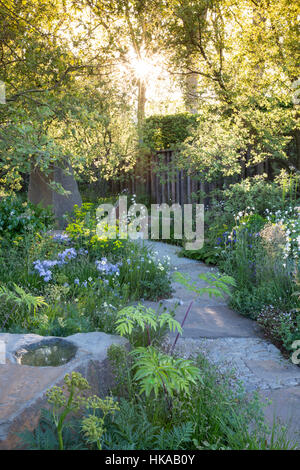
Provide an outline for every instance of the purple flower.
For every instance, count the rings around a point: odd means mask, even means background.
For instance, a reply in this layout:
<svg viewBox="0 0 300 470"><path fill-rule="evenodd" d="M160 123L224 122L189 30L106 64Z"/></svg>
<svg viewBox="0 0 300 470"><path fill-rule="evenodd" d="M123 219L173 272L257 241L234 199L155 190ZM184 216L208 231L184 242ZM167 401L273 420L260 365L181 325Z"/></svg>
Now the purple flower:
<svg viewBox="0 0 300 470"><path fill-rule="evenodd" d="M57 255L58 257L58 262L57 262L60 266L67 263L69 261L76 258L77 257L77 253L75 249L73 248L67 248L67 249Z"/></svg>
<svg viewBox="0 0 300 470"><path fill-rule="evenodd" d="M49 282L50 279L51 281L52 275L51 268L57 264L57 261L45 260L43 261L37 260L32 264L34 265L34 269L38 272L39 276L43 278L45 282Z"/></svg>
<svg viewBox="0 0 300 470"><path fill-rule="evenodd" d="M113 264L107 261L107 258L102 258L100 261L96 260L95 262L97 270L103 275L115 275L113 274L119 275L119 269L120 263Z"/></svg>
<svg viewBox="0 0 300 470"><path fill-rule="evenodd" d="M57 234L52 237L53 240L58 242L61 243L69 243L70 241L70 239L68 235L64 234Z"/></svg>

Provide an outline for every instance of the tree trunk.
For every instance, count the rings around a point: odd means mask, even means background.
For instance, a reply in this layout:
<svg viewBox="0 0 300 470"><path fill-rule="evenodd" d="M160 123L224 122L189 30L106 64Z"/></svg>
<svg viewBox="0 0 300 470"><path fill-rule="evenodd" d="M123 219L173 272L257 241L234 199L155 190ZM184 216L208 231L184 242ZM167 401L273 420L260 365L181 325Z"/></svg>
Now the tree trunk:
<svg viewBox="0 0 300 470"><path fill-rule="evenodd" d="M146 95L146 88L145 81L141 79L139 79L138 84L138 102L137 117L138 127L139 141L141 145L143 141L142 128L144 122L145 116Z"/></svg>
<svg viewBox="0 0 300 470"><path fill-rule="evenodd" d="M198 74L194 73L191 73L186 76L185 89L185 106L187 111L193 114L196 114L198 110L197 90L198 86Z"/></svg>

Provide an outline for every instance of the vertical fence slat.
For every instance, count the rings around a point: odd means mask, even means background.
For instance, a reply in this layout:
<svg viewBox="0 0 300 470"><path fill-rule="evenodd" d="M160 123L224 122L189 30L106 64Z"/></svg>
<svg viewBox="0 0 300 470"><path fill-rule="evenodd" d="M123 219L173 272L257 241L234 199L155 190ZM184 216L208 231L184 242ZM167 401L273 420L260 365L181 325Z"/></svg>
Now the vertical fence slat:
<svg viewBox="0 0 300 470"><path fill-rule="evenodd" d="M185 202L184 191L184 176L185 178L184 172L182 169L180 172L180 192L181 196L180 199L180 203L182 206Z"/></svg>
<svg viewBox="0 0 300 470"><path fill-rule="evenodd" d="M187 201L190 205L191 201L191 179L189 173L187 176Z"/></svg>
<svg viewBox="0 0 300 470"><path fill-rule="evenodd" d="M161 178L162 176L161 185L162 198L161 202L164 203L166 202L166 179L165 160L166 156L165 152L163 152L161 158L162 162L162 166L163 168L161 172Z"/></svg>
<svg viewBox="0 0 300 470"><path fill-rule="evenodd" d="M175 203L176 201L176 178L174 162L171 153L171 158L172 176L171 188L172 196L172 203Z"/></svg>
<svg viewBox="0 0 300 470"><path fill-rule="evenodd" d="M168 151L166 155L167 173L167 202L169 205L171 197L170 196L170 152Z"/></svg>
<svg viewBox="0 0 300 470"><path fill-rule="evenodd" d="M176 202L180 204L180 173L178 170L176 173Z"/></svg>
<svg viewBox="0 0 300 470"><path fill-rule="evenodd" d="M157 154L157 171L156 175L157 181L157 203L160 204L161 192L161 188L160 175L159 160L159 154Z"/></svg>

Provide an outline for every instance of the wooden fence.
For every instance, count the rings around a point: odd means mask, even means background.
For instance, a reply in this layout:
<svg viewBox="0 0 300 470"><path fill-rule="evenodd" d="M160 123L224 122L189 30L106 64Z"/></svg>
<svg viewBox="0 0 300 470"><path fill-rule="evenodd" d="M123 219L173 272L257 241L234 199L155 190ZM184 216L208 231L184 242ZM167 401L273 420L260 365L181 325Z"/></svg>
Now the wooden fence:
<svg viewBox="0 0 300 470"><path fill-rule="evenodd" d="M174 160L174 153L171 149L158 152L154 155L148 157L148 161L144 161L142 172L137 168L135 173L122 179L117 183L112 184L112 193L121 192L126 189L132 194L136 194L138 200L140 196L145 196L153 203L169 203L167 204L178 203L181 205L194 202L200 202L209 203L209 195L212 190L222 187L225 181L234 183L233 178L226 178L215 182L209 183L199 174L188 174L187 171L176 168Z"/></svg>
<svg viewBox="0 0 300 470"><path fill-rule="evenodd" d="M125 190L132 194L136 194L139 202L143 196L152 202L150 203L178 203L181 205L194 202L203 202L207 205L210 201L210 195L213 190L222 188L238 181L246 177L262 173L268 169L262 164L249 168L244 164L241 176L225 177L214 182L207 182L202 174L190 174L186 171L176 168L174 160L174 152L171 150L158 151L155 155L148 156L148 161L144 159L141 165L137 165L135 171L131 173L120 175L119 180L106 182L103 196L108 193L120 193Z"/></svg>

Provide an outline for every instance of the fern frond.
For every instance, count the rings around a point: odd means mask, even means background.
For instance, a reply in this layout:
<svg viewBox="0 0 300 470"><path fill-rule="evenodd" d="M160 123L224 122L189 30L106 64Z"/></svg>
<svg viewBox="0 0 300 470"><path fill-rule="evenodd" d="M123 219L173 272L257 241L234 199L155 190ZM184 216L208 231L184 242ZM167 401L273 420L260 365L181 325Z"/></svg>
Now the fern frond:
<svg viewBox="0 0 300 470"><path fill-rule="evenodd" d="M174 427L169 431L162 429L156 439L156 448L160 450L179 450L184 448L184 444L186 444L191 441L194 430L194 424L190 422L186 422L181 424Z"/></svg>

